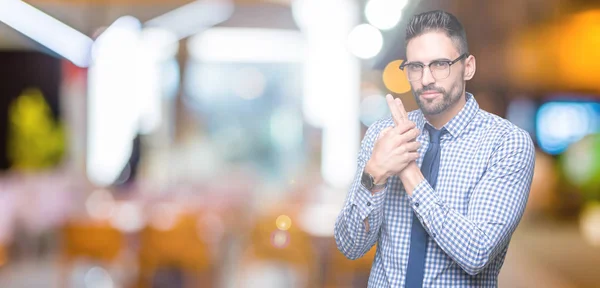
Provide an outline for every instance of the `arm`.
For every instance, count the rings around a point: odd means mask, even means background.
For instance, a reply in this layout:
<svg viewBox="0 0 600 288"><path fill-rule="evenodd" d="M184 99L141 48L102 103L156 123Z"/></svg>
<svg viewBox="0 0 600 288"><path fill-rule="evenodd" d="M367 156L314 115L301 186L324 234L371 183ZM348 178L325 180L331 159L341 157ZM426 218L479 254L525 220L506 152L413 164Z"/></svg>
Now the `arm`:
<svg viewBox="0 0 600 288"><path fill-rule="evenodd" d="M410 199L411 205L429 234L444 251L464 270L471 275L475 275L482 271L497 255L507 245L523 214L528 197L533 175L534 161L534 147L530 137L525 131L519 130L512 132L492 155L488 168L480 181L472 192L466 216L454 210L442 201L423 176L416 165L409 166L401 176Z"/></svg>
<svg viewBox="0 0 600 288"><path fill-rule="evenodd" d="M357 259L363 256L378 240L380 227L382 222L383 204L386 192L385 190L371 194L361 183L361 176L372 153L374 143L381 129L378 121L369 127L363 140L361 146L361 150L358 156L358 164L357 171L342 210L335 223L334 234L338 249L349 259Z"/></svg>

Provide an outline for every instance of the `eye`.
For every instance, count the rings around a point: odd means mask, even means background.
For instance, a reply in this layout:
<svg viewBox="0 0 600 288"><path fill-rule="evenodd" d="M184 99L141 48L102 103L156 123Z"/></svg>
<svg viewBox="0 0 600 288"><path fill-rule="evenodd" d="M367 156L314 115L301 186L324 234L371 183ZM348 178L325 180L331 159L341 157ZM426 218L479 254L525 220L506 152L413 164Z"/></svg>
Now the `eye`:
<svg viewBox="0 0 600 288"><path fill-rule="evenodd" d="M408 71L413 72L417 72L423 70L423 65L414 63L416 64L407 64L406 67Z"/></svg>
<svg viewBox="0 0 600 288"><path fill-rule="evenodd" d="M449 63L445 61L436 61L431 63L431 68L441 70L445 69L449 67Z"/></svg>

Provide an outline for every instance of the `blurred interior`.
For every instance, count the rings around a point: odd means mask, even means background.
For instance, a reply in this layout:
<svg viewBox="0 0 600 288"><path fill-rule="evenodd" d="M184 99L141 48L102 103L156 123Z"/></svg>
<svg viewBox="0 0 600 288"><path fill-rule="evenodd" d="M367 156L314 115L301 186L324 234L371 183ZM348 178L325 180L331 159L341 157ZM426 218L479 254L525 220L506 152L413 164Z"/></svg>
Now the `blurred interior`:
<svg viewBox="0 0 600 288"><path fill-rule="evenodd" d="M535 173L526 214L513 238L500 278L500 287L600 287L600 119L600 2L579 0L327 0L0 0L0 287L365 287L375 249L357 261L346 260L334 245L333 226L355 172L359 144L369 124L389 114L384 97L389 92L402 99L409 110L418 108L398 64L404 56L404 27L412 14L439 8L454 13L463 23L479 69L467 86L484 110L503 116L530 133L536 145Z"/></svg>

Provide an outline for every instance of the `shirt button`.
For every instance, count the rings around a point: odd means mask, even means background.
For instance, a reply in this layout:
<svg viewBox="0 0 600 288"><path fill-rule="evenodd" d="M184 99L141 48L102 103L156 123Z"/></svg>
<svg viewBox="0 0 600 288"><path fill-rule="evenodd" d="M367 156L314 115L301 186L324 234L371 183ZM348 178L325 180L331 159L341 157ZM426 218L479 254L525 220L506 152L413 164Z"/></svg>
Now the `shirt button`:
<svg viewBox="0 0 600 288"><path fill-rule="evenodd" d="M367 202L367 206L371 206L371 202Z"/></svg>
<svg viewBox="0 0 600 288"><path fill-rule="evenodd" d="M416 202L415 205L415 207L419 207L420 203L419 205L419 202Z"/></svg>

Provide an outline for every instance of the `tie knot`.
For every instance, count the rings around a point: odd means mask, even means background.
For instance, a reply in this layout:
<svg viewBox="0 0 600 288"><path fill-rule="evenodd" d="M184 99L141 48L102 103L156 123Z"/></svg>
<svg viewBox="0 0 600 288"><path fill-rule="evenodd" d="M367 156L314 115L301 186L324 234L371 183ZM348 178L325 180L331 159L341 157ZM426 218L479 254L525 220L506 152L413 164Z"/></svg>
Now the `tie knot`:
<svg viewBox="0 0 600 288"><path fill-rule="evenodd" d="M443 128L439 130L436 129L432 126L429 124L427 124L426 123L425 128L429 133L429 141L432 143L439 143L440 141L441 136L447 131L445 128Z"/></svg>

